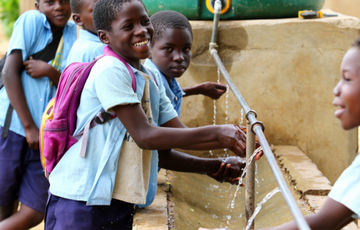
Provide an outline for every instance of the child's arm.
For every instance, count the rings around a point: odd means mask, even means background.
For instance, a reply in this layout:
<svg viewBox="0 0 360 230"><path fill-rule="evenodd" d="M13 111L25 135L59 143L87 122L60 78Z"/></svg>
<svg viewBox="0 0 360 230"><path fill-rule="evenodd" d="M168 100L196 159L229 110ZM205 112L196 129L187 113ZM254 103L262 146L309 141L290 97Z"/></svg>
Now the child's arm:
<svg viewBox="0 0 360 230"><path fill-rule="evenodd" d="M33 78L41 78L46 76L47 77L56 85L58 85L58 83L61 73L55 68L49 64L43 61L39 60L34 60L31 56L28 60L23 63L27 74L29 75Z"/></svg>
<svg viewBox="0 0 360 230"><path fill-rule="evenodd" d="M328 197L325 202L323 206L319 212L313 215L307 216L305 218L309 225L312 230L335 230L340 229L350 223L354 219L351 217L354 213L352 211L342 204ZM294 221L277 227L262 229L264 230L297 230L298 228Z"/></svg>
<svg viewBox="0 0 360 230"><path fill-rule="evenodd" d="M16 111L23 126L25 130L26 139L29 145L29 147L37 150L39 147L39 131L32 117L29 109L27 104L21 80L21 73L23 69L22 52L21 50L15 50L7 57L2 73L3 81L11 104Z"/></svg>
<svg viewBox="0 0 360 230"><path fill-rule="evenodd" d="M174 150L159 150L159 167L175 171L207 174L211 177L221 182L226 180L231 183L235 183L239 181L239 177L241 174L245 164L240 161L239 157L215 158L202 158L194 156Z"/></svg>
<svg viewBox="0 0 360 230"><path fill-rule="evenodd" d="M220 146L228 148L236 154L241 155L245 154L245 144L246 139L245 134L233 125L213 125L196 128L176 128L178 129L163 127L157 127L150 125L144 112L139 104L135 104L131 105L120 105L113 107L113 109L118 117L140 148L147 149L160 149L180 148L184 146L207 143L218 142ZM170 123L177 117L164 124Z"/></svg>
<svg viewBox="0 0 360 230"><path fill-rule="evenodd" d="M201 94L205 96L207 96L215 100L216 99L220 98L220 96L226 92L226 87L225 85L212 82L206 82L190 87L186 87L181 89L185 92L185 95L184 96L196 95Z"/></svg>

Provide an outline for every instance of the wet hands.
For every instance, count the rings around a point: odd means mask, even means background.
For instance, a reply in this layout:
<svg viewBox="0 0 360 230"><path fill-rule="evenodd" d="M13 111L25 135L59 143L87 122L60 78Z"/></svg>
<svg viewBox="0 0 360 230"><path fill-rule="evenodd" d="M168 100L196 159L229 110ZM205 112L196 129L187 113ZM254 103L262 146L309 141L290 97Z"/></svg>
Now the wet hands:
<svg viewBox="0 0 360 230"><path fill-rule="evenodd" d="M214 100L218 99L225 93L227 89L226 85L221 84L213 82L207 82L199 84L199 86L201 94L209 97Z"/></svg>
<svg viewBox="0 0 360 230"><path fill-rule="evenodd" d="M246 164L242 162L241 158L237 157L233 156L235 157L228 157L223 159L223 164L222 162L217 172L213 173L208 173L207 175L211 177L220 182L224 182L224 181L228 182L232 184L238 184L241 175ZM240 186L244 186L243 184Z"/></svg>
<svg viewBox="0 0 360 230"><path fill-rule="evenodd" d="M233 152L237 155L241 157L245 157L246 155L246 134L239 128L242 126L236 125L222 125L221 127L221 131L218 139L221 144L226 148L227 148Z"/></svg>
<svg viewBox="0 0 360 230"><path fill-rule="evenodd" d="M52 66L43 61L39 60L34 60L31 56L28 60L23 63L27 74L31 76L33 78L41 78L47 76L47 73L49 73L49 67L51 67Z"/></svg>

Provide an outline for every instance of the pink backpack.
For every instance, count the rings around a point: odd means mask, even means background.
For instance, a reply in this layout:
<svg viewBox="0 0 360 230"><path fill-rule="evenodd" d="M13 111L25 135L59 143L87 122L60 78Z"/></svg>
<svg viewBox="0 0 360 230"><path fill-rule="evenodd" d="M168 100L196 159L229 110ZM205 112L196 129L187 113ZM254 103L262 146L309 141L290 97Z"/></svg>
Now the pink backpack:
<svg viewBox="0 0 360 230"><path fill-rule="evenodd" d="M64 71L62 72L55 97L49 102L45 111L43 114L40 129L40 147L41 161L47 178L56 165L68 149L77 142L80 137L84 134L80 156L85 157L88 133L89 129L97 124L101 124L117 116L116 115L103 112L99 112L97 116L92 121L87 124L83 132L75 137L73 135L76 128L77 118L77 112L80 102L80 97L86 81L93 66L99 59L105 56L110 56L115 57L125 64L132 78L132 87L135 92L136 84L134 73L128 63L107 46L105 46L103 56L89 63L73 63L66 67Z"/></svg>

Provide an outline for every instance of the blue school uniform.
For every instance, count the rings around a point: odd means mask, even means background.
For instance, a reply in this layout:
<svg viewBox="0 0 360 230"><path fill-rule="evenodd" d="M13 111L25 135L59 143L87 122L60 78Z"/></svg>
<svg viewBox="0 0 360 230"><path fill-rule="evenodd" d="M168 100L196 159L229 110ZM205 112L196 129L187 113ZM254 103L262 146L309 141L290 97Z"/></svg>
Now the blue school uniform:
<svg viewBox="0 0 360 230"><path fill-rule="evenodd" d="M9 44L8 55L14 50L21 50L22 52L23 61L28 60L30 56L42 50L48 44L52 41L53 36L49 22L47 20L45 15L36 10L30 10L21 15L14 25L13 32ZM31 114L37 127L40 127L41 118L44 111L49 100L55 96L56 88L54 84L50 84L50 80L46 77L42 78L31 78L24 69L21 74L22 84L28 106ZM64 28L63 33L64 46L63 49L63 57L61 65L61 71L65 68L67 61L68 54L73 44L76 40L76 25L72 22L70 20ZM7 95L5 87L0 90L0 126L4 125L7 110L10 102ZM24 128L15 110L14 109L9 130L25 137L25 133Z"/></svg>
<svg viewBox="0 0 360 230"><path fill-rule="evenodd" d="M88 205L110 205L112 198L119 155L126 132L126 129L119 119L115 118L102 125L98 125L91 129L89 133L87 149L85 158L79 156L80 153L82 138L68 150L64 156L51 173L49 178L50 182L50 193L56 196L77 201L84 201ZM135 75L136 83L136 93L132 88L132 82L130 74L124 64L114 57L106 56L98 61L92 69L86 83L81 96L80 103L77 113L77 126L75 135L84 129L85 125L103 108L107 111L111 111L111 108L118 105L141 103L145 82L144 78L140 75L136 69L132 68ZM177 115L165 94L165 90L162 84L157 85L151 78L150 83L150 96L153 119L153 126L159 126L176 117ZM157 176L158 155L157 150L153 150L151 166L156 165L150 169L150 176ZM153 75L157 82L161 82L159 75L154 72ZM141 70L146 73L146 70Z"/></svg>
<svg viewBox="0 0 360 230"><path fill-rule="evenodd" d="M80 29L79 32L79 37L74 44L70 51L68 58L67 65L68 65L74 62L91 62L94 58L103 54L103 49L105 45L100 40L98 36L91 33L86 30Z"/></svg>
<svg viewBox="0 0 360 230"><path fill-rule="evenodd" d="M170 81L170 85L168 82L164 75L163 75L157 67L150 59L146 59L144 65L155 70L160 74L162 81L163 85L165 88L166 96L168 97L177 113L180 118L181 109L182 99L185 94L182 90L181 87L174 77Z"/></svg>
<svg viewBox="0 0 360 230"><path fill-rule="evenodd" d="M35 210L42 213L44 212L49 184L47 180L44 176L42 167L40 163L40 154L38 150L34 150L29 147L25 137L25 131L15 109L12 115L10 130L6 138L0 137L0 206L13 202L17 199L22 203ZM45 15L35 10L31 10L26 12L19 17L15 24L9 46L8 55L14 50L21 50L23 61L28 60L30 56L42 50L52 41L53 37L50 25ZM49 100L55 96L56 88L47 77L39 78L35 79L30 77L25 70L21 72L21 79L26 101L35 124L40 127L41 117ZM76 39L76 25L72 22L68 22L63 31L63 57L61 65L61 71L65 68L67 56L72 45ZM7 94L5 87L0 90L0 132L5 121L6 113L10 103Z"/></svg>

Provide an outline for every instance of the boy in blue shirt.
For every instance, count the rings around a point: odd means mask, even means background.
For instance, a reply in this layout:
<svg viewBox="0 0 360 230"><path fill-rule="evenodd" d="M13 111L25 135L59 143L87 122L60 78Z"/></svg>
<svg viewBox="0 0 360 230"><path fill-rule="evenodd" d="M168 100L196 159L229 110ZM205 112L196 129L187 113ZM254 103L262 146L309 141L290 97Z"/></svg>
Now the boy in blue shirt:
<svg viewBox="0 0 360 230"><path fill-rule="evenodd" d="M144 66L157 70L161 77L166 94L179 117L181 111L182 97L187 96L201 94L209 97L213 99L218 99L222 94L226 92L226 86L221 84L210 82L201 83L192 87L188 87L182 89L175 78L181 77L188 67L191 59L192 33L192 28L187 18L183 15L175 11L160 11L151 16L150 20L154 28L154 37L150 49L150 57L145 62ZM174 150L169 151L159 150L159 166L167 169L171 168L172 170L181 171L192 172L190 161L193 164L201 164L205 159L196 157ZM217 174L207 174L210 176L218 179L227 178L228 182L234 183L234 180L227 177L231 164L221 164ZM150 205L155 194L149 192L157 190L149 190L147 204L144 206ZM156 187L156 178L151 178L150 187ZM185 169L183 165L188 165L190 169ZM171 157L177 160L165 160Z"/></svg>
<svg viewBox="0 0 360 230"><path fill-rule="evenodd" d="M217 99L226 92L226 86L224 85L212 82L206 82L191 87L181 88L176 79L182 76L189 66L191 60L192 54L191 50L193 37L191 25L185 16L175 11L165 10L167 11L160 11L151 16L151 22L154 27L155 34L151 46L151 53L149 59L146 59L145 66L158 70L162 78L163 84L166 90L166 94L180 117L182 97L201 94L209 97L213 99Z"/></svg>
<svg viewBox="0 0 360 230"><path fill-rule="evenodd" d="M77 25L83 27L79 31L79 38L74 44L69 54L67 65L71 64L73 62L90 62L96 57L103 54L104 43L102 43L97 35L97 32L93 24L92 16L92 12L95 4L98 0L71 0L70 4L73 15L73 20Z"/></svg>
<svg viewBox="0 0 360 230"><path fill-rule="evenodd" d="M0 91L0 132L3 132L7 117L10 122L8 133L0 138L0 229L29 229L42 221L44 214L49 184L43 173L40 161L39 144L39 128L42 114L49 100L54 97L60 73L66 66L67 55L76 38L76 25L68 20L71 14L70 6L68 0L38 0L35 4L37 10L31 10L21 15L15 24L2 74L4 86ZM48 63L40 60L35 60L35 56L56 38L59 38L56 55L54 59ZM14 110L11 116L6 116L10 102ZM18 204L17 200L21 201L20 210L16 212Z"/></svg>

